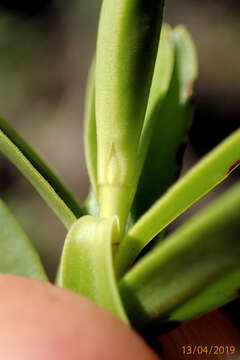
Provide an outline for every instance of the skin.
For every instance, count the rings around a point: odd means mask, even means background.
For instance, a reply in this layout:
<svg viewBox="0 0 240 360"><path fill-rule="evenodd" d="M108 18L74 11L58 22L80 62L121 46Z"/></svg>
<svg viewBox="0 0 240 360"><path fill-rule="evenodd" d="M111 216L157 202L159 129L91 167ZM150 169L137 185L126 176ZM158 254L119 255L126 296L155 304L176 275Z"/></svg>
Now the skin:
<svg viewBox="0 0 240 360"><path fill-rule="evenodd" d="M159 359L136 333L106 311L84 298L67 291L39 281L6 275L0 275L0 292L1 296L0 307L0 359L9 360L77 360L85 359L90 360L94 359L103 360L126 360L130 359L147 360L155 360ZM217 311L182 326L158 339L163 343L162 352L165 360L185 360L186 356L182 350L182 345L201 345L210 347L214 344L226 346L235 346L236 350L235 357L239 351L239 343L240 333L226 317ZM208 359L221 360L228 359L228 353L223 354L208 355ZM190 358L198 360L201 356L192 354Z"/></svg>
<svg viewBox="0 0 240 360"><path fill-rule="evenodd" d="M146 360L155 360L159 359L136 333L110 314L84 298L67 291L39 281L6 275L0 275L0 292L1 296L0 307L0 359L9 360L78 360L82 359L93 360L113 360L131 359Z"/></svg>

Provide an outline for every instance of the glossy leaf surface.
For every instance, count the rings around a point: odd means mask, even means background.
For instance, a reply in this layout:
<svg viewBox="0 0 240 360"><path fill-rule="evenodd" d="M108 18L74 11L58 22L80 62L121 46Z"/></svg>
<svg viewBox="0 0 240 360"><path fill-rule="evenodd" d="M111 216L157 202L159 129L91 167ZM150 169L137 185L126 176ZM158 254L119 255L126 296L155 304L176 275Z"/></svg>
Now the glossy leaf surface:
<svg viewBox="0 0 240 360"><path fill-rule="evenodd" d="M191 170L170 188L139 220L130 230L121 243L116 258L116 270L119 277L128 269L142 249L161 231L171 222L188 208L222 181L240 164L240 129L232 134L194 166Z"/></svg>
<svg viewBox="0 0 240 360"><path fill-rule="evenodd" d="M197 76L197 58L195 48L192 40L189 34L185 28L179 26L172 31L167 25L162 32L162 38L159 50L158 60L156 64L147 113L140 145L140 162L144 159L141 149L146 142L150 142L140 180L134 202L132 210L136 218L143 214L170 186L177 178L180 171L183 153L187 138L187 132L191 123L193 111L193 107L191 103L192 90L194 82Z"/></svg>
<svg viewBox="0 0 240 360"><path fill-rule="evenodd" d="M53 172L26 142L11 126L2 119L0 119L0 150L19 170L35 188L68 229L76 219L76 218L81 216L84 212L70 193L60 181Z"/></svg>
<svg viewBox="0 0 240 360"><path fill-rule="evenodd" d="M43 267L41 263L40 258L27 237L17 222L1 199L0 200L0 273L5 274L9 274L32 278L40 280L47 280L47 276Z"/></svg>
<svg viewBox="0 0 240 360"><path fill-rule="evenodd" d="M92 63L89 73L87 88L85 105L84 124L84 140L85 156L88 173L90 180L92 188L95 194L97 194L97 140L96 127L95 104L95 62Z"/></svg>
<svg viewBox="0 0 240 360"><path fill-rule="evenodd" d="M185 224L135 265L122 279L119 286L124 303L130 318L134 325L141 328L148 326L155 328L161 327L165 322L184 322L212 310L237 297L240 284L240 273L239 269L240 255L240 183L226 194L199 214Z"/></svg>
<svg viewBox="0 0 240 360"><path fill-rule="evenodd" d="M121 228L124 228L131 205L131 196L136 180L135 171L138 145L146 110L158 47L162 19L163 1L147 0L104 0L101 12L97 44L96 65L96 113L98 160L98 188L100 211L101 216L106 217L118 214Z"/></svg>
<svg viewBox="0 0 240 360"><path fill-rule="evenodd" d="M108 219L97 219L91 216L84 216L73 225L66 239L61 262L60 275L60 282L62 286L86 297L90 299L99 305L107 309L124 321L128 322L119 294L114 274L112 256L112 247L118 231L117 223L115 217Z"/></svg>

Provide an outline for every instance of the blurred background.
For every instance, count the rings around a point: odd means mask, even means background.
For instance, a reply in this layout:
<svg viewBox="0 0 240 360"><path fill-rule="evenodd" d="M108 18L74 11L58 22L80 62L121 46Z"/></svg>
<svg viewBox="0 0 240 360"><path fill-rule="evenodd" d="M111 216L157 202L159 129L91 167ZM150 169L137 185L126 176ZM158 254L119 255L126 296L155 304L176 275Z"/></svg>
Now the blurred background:
<svg viewBox="0 0 240 360"><path fill-rule="evenodd" d="M37 0L33 2L12 0L0 0L0 115L9 121L34 147L55 170L79 200L83 201L87 194L88 184L83 152L82 129L83 108L85 87L88 69L95 47L98 16L101 0ZM240 125L240 48L239 44L240 34L240 5L238 0L166 0L165 21L174 26L181 23L187 26L195 40L199 55L200 69L200 76L196 86L195 102L196 106L195 121L190 133L190 144L187 149L184 164L184 172L202 156ZM57 262L66 233L63 227L32 188L12 165L0 155L0 196L3 197L37 248L51 277L55 274ZM191 215L239 178L239 169L222 185L192 208ZM175 223L175 227L188 216L189 212Z"/></svg>

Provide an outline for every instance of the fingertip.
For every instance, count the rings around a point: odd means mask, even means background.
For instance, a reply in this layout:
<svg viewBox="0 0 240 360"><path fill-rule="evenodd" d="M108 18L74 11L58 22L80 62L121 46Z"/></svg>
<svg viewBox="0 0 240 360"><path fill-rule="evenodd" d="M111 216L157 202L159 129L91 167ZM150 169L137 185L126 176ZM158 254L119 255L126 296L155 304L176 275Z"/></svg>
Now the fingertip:
<svg viewBox="0 0 240 360"><path fill-rule="evenodd" d="M5 275L0 275L0 284L1 303L0 310L0 359L9 360L17 359L32 360L77 360L81 359L118 360L123 359L156 360L157 356L153 352L135 332L105 310L98 307L87 299L70 292L40 281Z"/></svg>

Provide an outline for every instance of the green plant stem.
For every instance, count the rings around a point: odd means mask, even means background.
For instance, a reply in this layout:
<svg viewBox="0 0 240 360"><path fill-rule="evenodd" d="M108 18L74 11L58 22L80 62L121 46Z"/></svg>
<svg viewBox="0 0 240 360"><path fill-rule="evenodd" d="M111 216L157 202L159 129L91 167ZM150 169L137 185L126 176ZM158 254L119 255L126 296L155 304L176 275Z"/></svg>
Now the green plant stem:
<svg viewBox="0 0 240 360"><path fill-rule="evenodd" d="M130 208L129 197L129 188L124 186L116 185L105 184L100 186L99 187L98 198L101 205L99 215L102 218L108 218L114 215L118 216L120 228L120 235L119 240L124 231L127 220L129 208Z"/></svg>

